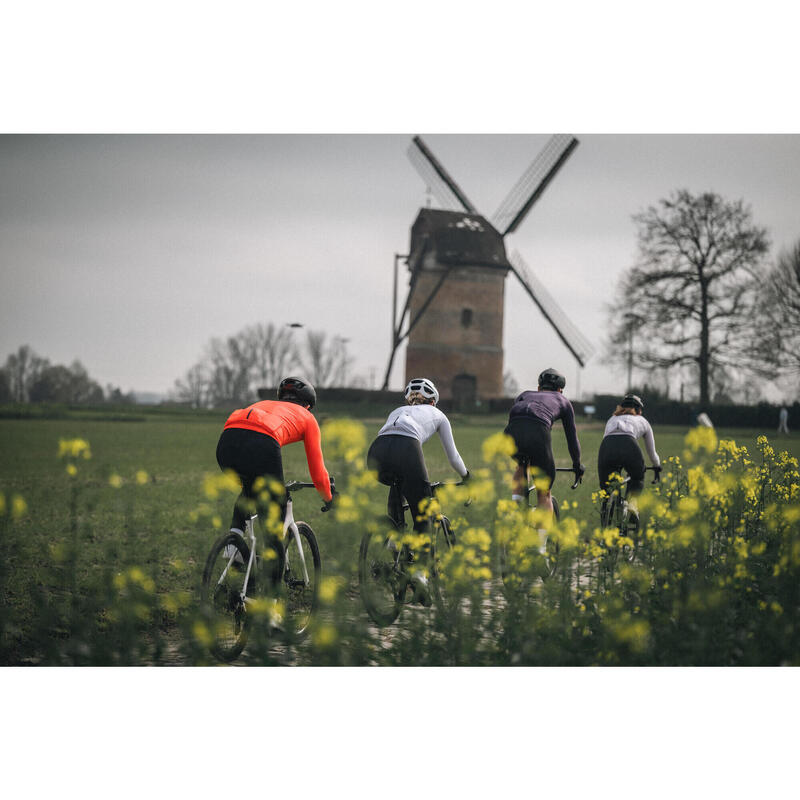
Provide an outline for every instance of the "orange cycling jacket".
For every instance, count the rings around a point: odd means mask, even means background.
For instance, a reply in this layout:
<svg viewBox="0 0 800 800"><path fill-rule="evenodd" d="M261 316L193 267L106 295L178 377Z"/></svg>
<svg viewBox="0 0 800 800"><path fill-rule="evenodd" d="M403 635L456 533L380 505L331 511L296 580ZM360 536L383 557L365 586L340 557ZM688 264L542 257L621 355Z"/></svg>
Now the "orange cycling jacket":
<svg viewBox="0 0 800 800"><path fill-rule="evenodd" d="M255 403L248 407L234 411L226 421L224 429L241 428L263 433L276 440L280 446L303 440L311 478L316 488L326 501L330 501L332 497L329 475L325 467L321 447L321 435L317 421L309 410L298 404L286 401L265 400Z"/></svg>

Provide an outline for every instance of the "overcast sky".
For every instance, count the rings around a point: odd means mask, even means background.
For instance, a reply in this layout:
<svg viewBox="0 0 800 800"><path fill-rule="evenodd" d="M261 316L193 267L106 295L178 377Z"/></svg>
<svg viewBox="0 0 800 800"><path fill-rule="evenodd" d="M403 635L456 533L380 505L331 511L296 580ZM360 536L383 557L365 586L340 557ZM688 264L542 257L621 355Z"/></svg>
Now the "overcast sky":
<svg viewBox="0 0 800 800"><path fill-rule="evenodd" d="M120 136L0 136L0 360L24 343L57 364L80 359L96 380L130 390L165 393L197 360L210 337L231 335L252 322L297 323L348 338L357 373L380 384L389 353L393 253L408 251L410 225L426 200L425 185L406 157L413 131L406 135ZM751 205L754 221L770 230L773 255L800 237L800 135L584 135L575 130L581 144L506 246L519 252L579 329L601 350L609 301L620 273L634 261L636 244L632 215L677 189L710 190ZM490 217L547 140L549 135L425 135L426 142L481 212ZM543 366L562 368L574 398L577 365L512 276L506 281L505 364L521 386L531 386ZM623 374L611 372L597 355L580 375L581 393L622 390ZM391 386L402 385L403 356L396 361Z"/></svg>

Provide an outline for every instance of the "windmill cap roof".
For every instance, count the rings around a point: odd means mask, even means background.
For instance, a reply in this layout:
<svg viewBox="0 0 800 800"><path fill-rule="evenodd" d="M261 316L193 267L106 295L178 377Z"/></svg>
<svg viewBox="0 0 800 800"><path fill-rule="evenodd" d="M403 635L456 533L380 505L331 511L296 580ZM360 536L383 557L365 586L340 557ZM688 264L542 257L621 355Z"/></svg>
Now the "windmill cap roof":
<svg viewBox="0 0 800 800"><path fill-rule="evenodd" d="M512 269L506 255L503 237L483 215L436 209L421 209L412 227L409 263L413 267L426 249L433 248L435 259L441 263L458 265L494 267L505 270Z"/></svg>

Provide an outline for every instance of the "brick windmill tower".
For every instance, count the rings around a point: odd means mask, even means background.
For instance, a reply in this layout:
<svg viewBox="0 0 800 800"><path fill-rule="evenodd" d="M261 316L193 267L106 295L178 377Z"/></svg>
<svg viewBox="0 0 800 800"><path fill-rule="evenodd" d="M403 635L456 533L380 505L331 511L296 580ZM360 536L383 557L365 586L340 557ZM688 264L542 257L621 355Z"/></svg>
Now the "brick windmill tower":
<svg viewBox="0 0 800 800"><path fill-rule="evenodd" d="M404 258L410 272L408 293L399 317L397 313L397 268L400 257L395 257L395 285L392 321L392 348L383 386L387 388L394 357L399 346L407 339L405 379L423 375L434 380L443 398L458 408L471 408L479 401L503 396L503 351L502 342L505 280L509 272L514 274L540 311L582 367L593 349L527 268L519 253L506 254L504 236L515 231L579 142L568 135L555 135L516 184L490 221L480 214L418 135L413 139L409 157L441 205L441 209L422 208L412 226L409 254Z"/></svg>

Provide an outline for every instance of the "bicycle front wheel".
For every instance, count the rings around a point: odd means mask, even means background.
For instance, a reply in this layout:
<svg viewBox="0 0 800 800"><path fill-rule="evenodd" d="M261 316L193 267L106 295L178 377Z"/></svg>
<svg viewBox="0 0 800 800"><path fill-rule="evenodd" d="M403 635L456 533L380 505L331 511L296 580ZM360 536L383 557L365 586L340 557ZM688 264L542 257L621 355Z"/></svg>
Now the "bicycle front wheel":
<svg viewBox="0 0 800 800"><path fill-rule="evenodd" d="M319 584L321 577L321 560L318 544L313 531L307 523L297 522L298 535L289 532L285 545L285 565L283 575L283 581L286 592L286 619L290 630L296 634L303 634L307 629L318 602Z"/></svg>
<svg viewBox="0 0 800 800"><path fill-rule="evenodd" d="M450 610L457 605L457 597L454 593L452 583L448 583L446 579L447 553L455 547L455 535L452 530L449 519L444 515L435 523L433 538L431 546L432 572L432 584L434 591L434 599L440 607Z"/></svg>
<svg viewBox="0 0 800 800"><path fill-rule="evenodd" d="M366 532L362 538L359 554L359 584L361 596L368 614L377 625L384 626L392 624L398 617L401 609L408 579L405 573L401 557L401 548L394 532Z"/></svg>
<svg viewBox="0 0 800 800"><path fill-rule="evenodd" d="M229 532L220 537L214 544L207 558L203 574L201 593L201 606L210 638L209 650L217 659L228 662L235 660L241 653L246 643L251 619L247 612L245 598L255 592L255 575L251 573L247 592L244 586L245 573L250 557L250 548L239 533Z"/></svg>

